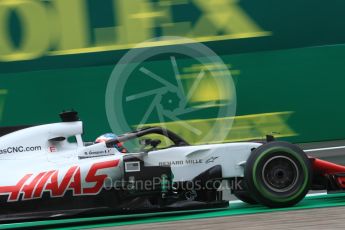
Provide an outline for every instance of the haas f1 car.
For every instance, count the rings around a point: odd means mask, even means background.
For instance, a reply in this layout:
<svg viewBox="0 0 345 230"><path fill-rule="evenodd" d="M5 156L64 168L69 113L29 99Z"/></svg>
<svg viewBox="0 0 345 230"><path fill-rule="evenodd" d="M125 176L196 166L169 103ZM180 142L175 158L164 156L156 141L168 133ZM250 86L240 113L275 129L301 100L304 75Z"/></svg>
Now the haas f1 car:
<svg viewBox="0 0 345 230"><path fill-rule="evenodd" d="M310 189L316 189L332 191L342 191L345 187L345 167L307 156L304 151L295 145L286 142L276 141L269 135L266 141L260 141L198 145L191 145L174 133L161 127L154 127L141 129L99 142L83 142L82 137L83 127L76 112L65 112L60 114L63 122L27 127L8 127L0 129L0 220L35 218L44 218L102 212L120 213L225 207L230 204L222 198L224 187L228 187L237 198L250 204L259 203L269 207L287 207L298 203ZM126 143L134 140L139 141L142 147L136 151L125 149ZM163 147L161 137L167 139L170 144Z"/></svg>

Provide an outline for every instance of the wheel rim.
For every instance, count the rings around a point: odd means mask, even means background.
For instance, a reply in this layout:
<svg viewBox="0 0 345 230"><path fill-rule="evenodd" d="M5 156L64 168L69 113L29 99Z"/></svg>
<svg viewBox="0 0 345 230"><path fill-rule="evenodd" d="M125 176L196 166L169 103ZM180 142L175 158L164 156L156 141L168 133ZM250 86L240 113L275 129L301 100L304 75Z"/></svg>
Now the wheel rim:
<svg viewBox="0 0 345 230"><path fill-rule="evenodd" d="M279 155L281 156L276 156L271 158L267 160L263 167L262 172L262 179L265 185L271 190L275 192L282 193L286 192L290 190L295 187L299 178L299 169L297 165L291 158L285 156Z"/></svg>

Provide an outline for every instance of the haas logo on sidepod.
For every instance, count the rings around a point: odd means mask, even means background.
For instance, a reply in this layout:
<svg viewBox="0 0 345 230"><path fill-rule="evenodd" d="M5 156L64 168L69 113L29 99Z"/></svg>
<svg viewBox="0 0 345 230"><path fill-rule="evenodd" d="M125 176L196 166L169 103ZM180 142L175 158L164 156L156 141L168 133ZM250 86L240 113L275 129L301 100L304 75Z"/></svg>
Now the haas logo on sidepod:
<svg viewBox="0 0 345 230"><path fill-rule="evenodd" d="M23 194L22 200L27 200L41 198L43 193L49 191L51 197L62 197L67 190L72 190L74 195L96 195L101 191L104 182L107 177L107 174L103 174L97 175L98 170L116 167L118 166L119 160L112 160L93 164L87 173L86 177L82 180L79 166L72 166L63 177L61 181L58 180L59 176L59 170L54 170L46 172L42 172L34 176L31 174L26 174L16 185L10 186L0 186L0 195L9 195L8 202L18 201L20 198L20 194ZM91 183L92 187L82 187L82 182L84 184ZM30 182L27 181L31 178Z"/></svg>

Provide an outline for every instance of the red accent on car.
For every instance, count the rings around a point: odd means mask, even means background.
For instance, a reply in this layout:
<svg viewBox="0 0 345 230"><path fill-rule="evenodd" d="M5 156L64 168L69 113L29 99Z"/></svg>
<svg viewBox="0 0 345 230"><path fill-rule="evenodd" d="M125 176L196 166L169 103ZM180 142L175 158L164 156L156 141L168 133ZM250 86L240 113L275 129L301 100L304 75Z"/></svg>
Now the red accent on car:
<svg viewBox="0 0 345 230"><path fill-rule="evenodd" d="M36 188L34 192L33 198L38 198L42 197L42 194L46 184L48 180L49 178L50 180L51 175L57 171L55 170L51 170L53 171L46 172L46 173L42 179L41 179Z"/></svg>
<svg viewBox="0 0 345 230"><path fill-rule="evenodd" d="M340 187L344 189L345 187L345 177L337 177L337 181Z"/></svg>
<svg viewBox="0 0 345 230"><path fill-rule="evenodd" d="M63 196L67 189L76 170L77 170L78 166L73 166L67 171L59 186L58 175L58 171L57 171L53 174L51 178L51 182L46 185L46 190L51 190L51 195L54 196Z"/></svg>
<svg viewBox="0 0 345 230"><path fill-rule="evenodd" d="M21 191L21 190L25 183L32 175L33 174L28 174L24 176L16 185L12 186L4 186L0 187L0 193L10 194L8 201L17 201L19 199L19 195Z"/></svg>
<svg viewBox="0 0 345 230"><path fill-rule="evenodd" d="M313 159L312 160L312 164L314 171L316 171L320 172L324 174L328 174L343 173L345 172L345 166L340 165L336 164L326 161L315 158Z"/></svg>
<svg viewBox="0 0 345 230"><path fill-rule="evenodd" d="M74 191L74 195L80 195L81 193L81 175L80 168L78 168L74 175L73 179L74 179L69 186L69 188L73 189Z"/></svg>
<svg viewBox="0 0 345 230"><path fill-rule="evenodd" d="M24 186L22 192L24 192L25 193L23 198L25 199L29 199L32 198L33 193L36 186L40 179L47 173L44 172L39 173L29 184L28 184Z"/></svg>
<svg viewBox="0 0 345 230"><path fill-rule="evenodd" d="M85 188L83 189L83 193L86 194L98 194L100 191L107 176L106 174L96 175L98 170L115 167L119 164L119 160L117 159L118 160L113 160L105 162L95 163L90 169L90 170L85 179L86 182L91 183L97 183L93 186L95 187Z"/></svg>
<svg viewBox="0 0 345 230"><path fill-rule="evenodd" d="M0 186L0 194L9 194L8 201L18 201L21 193L24 193L23 199L41 198L44 191L50 191L52 197L60 197L64 195L67 190L72 189L75 195L93 195L98 194L101 190L104 182L108 175L104 174L97 175L98 171L104 169L108 168L117 167L119 163L119 159L109 161L96 163L91 166L85 178L85 182L90 183L94 186L82 189L82 182L81 171L79 166L72 166L66 173L63 177L60 183L58 179L59 171L55 170L44 172L38 173L31 181L27 183L30 177L31 178L33 174L26 174L16 185L12 186Z"/></svg>

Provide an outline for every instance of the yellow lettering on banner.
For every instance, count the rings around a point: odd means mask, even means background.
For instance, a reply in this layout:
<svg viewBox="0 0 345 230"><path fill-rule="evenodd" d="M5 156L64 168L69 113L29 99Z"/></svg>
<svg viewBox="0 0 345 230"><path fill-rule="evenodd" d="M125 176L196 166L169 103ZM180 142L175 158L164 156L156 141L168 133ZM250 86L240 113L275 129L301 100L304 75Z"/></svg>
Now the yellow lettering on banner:
<svg viewBox="0 0 345 230"><path fill-rule="evenodd" d="M156 37L155 28L159 27L163 33L162 36L176 36L189 37L199 42L216 41L231 39L237 39L251 37L269 36L272 32L263 31L238 5L236 0L219 0L215 1L205 0L179 0L163 0L155 2L148 0L138 0L134 1L126 0L113 0L114 10L114 15L117 19L117 26L112 27L96 28L94 30L96 40L95 44L89 46L84 48L70 48L72 49L50 51L47 55L66 55L70 54L98 52L113 50L129 49L134 47L139 43ZM171 6L178 4L188 4L193 3L203 12L193 29L191 22L187 21L175 22L172 15ZM164 40L142 43L139 47L147 47L183 44L191 41L179 39L174 40Z"/></svg>
<svg viewBox="0 0 345 230"><path fill-rule="evenodd" d="M200 18L191 32L191 37L214 36L220 33L225 34L235 34L238 36L246 37L255 36L262 33L263 31L238 5L238 0L219 0L215 1L205 0L193 0L194 4L204 13Z"/></svg>
<svg viewBox="0 0 345 230"><path fill-rule="evenodd" d="M154 4L147 0L127 1L129 0L114 0L114 4L115 8L114 10L117 14L120 22L121 28L118 35L123 36L120 43L123 44L128 44L142 42L151 38L155 38L155 33L154 28L164 24L165 23L170 23L172 19L170 12L170 5L158 6Z"/></svg>
<svg viewBox="0 0 345 230"><path fill-rule="evenodd" d="M88 9L88 0L52 0L48 1L38 0L0 0L0 61L30 60L46 55L51 56L100 52L113 50L130 49L142 42L160 36L174 36L189 37L199 42L216 41L252 37L267 36L272 33L263 30L253 21L239 5L238 0L219 0L215 1L207 0L113 0L113 15L116 19L115 26L110 27L90 28L88 12L93 9ZM201 11L201 15L193 27L191 21L175 21L174 13L179 13L172 10L172 5L189 5L193 4ZM23 31L20 46L16 48L11 39L9 17L13 11L18 16ZM159 40L141 44L141 47L146 47L185 44L191 41L184 39L173 39L169 40ZM90 34L94 33L94 43L91 39ZM157 34L157 27L160 32Z"/></svg>
<svg viewBox="0 0 345 230"><path fill-rule="evenodd" d="M189 21L175 21L173 20L172 7L174 5L187 5L190 3L186 0L160 0L158 4L157 9L161 9L161 11L165 12L165 16L166 16L164 21L156 21L157 27L159 24L159 26L162 30L163 35L166 36L177 36L186 37L189 32L191 31L192 27L192 23Z"/></svg>
<svg viewBox="0 0 345 230"><path fill-rule="evenodd" d="M151 26L152 28L152 17L156 16L155 12L151 12L150 5L146 0L138 0L134 1L122 0L113 0L114 13L114 17L116 17L118 26L110 27L96 28L94 29L95 37L96 41L95 42L97 46L108 45L125 45L131 43L131 44L141 42L153 37ZM134 17L137 15L143 15L140 17Z"/></svg>
<svg viewBox="0 0 345 230"><path fill-rule="evenodd" d="M113 0L114 12L114 17L116 17L116 22L117 26L109 27L94 28L93 31L95 35L95 43L96 47L89 47L89 49L83 49L79 51L91 52L94 50L113 50L130 48L136 44L156 37L155 28L161 28L164 36L170 36L185 35L191 28L187 26L189 22L183 22L175 23L172 21L171 8L171 4L184 4L182 3L175 3L164 1L160 1L153 3L147 0L127 1L129 0ZM159 45L160 41L155 41L148 44L145 43L145 46L150 46ZM64 52L56 51L55 54L65 53Z"/></svg>
<svg viewBox="0 0 345 230"><path fill-rule="evenodd" d="M1 0L0 3L0 61L8 61L32 59L42 56L49 48L49 38L47 14L45 7L39 1L17 0ZM23 32L20 45L17 49L11 41L8 18L11 12L15 12L19 18Z"/></svg>
<svg viewBox="0 0 345 230"><path fill-rule="evenodd" d="M53 19L57 20L56 28L59 32L58 47L59 50L65 50L83 48L89 46L89 27L87 23L88 21L86 4L84 0L56 0L52 2L53 6L56 11L56 17Z"/></svg>

